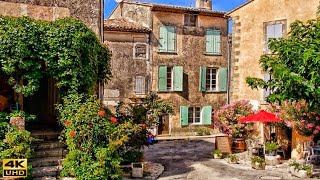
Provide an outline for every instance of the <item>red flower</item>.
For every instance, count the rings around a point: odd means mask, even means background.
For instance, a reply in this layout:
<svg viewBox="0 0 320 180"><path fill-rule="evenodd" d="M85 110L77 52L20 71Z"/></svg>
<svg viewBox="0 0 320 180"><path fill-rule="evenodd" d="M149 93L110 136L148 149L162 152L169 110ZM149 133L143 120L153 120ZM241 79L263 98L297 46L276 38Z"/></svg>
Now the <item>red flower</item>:
<svg viewBox="0 0 320 180"><path fill-rule="evenodd" d="M103 116L101 117L105 116L105 111L103 110L101 110L98 112L99 116Z"/></svg>
<svg viewBox="0 0 320 180"><path fill-rule="evenodd" d="M72 137L74 137L76 133L73 131L72 131L68 134Z"/></svg>
<svg viewBox="0 0 320 180"><path fill-rule="evenodd" d="M111 117L110 120L112 123L117 123L118 121L115 117Z"/></svg>
<svg viewBox="0 0 320 180"><path fill-rule="evenodd" d="M144 129L146 129L146 124L144 123L140 125L142 126L141 127Z"/></svg>
<svg viewBox="0 0 320 180"><path fill-rule="evenodd" d="M69 120L68 122L67 120L64 124L67 126L71 125L70 124Z"/></svg>

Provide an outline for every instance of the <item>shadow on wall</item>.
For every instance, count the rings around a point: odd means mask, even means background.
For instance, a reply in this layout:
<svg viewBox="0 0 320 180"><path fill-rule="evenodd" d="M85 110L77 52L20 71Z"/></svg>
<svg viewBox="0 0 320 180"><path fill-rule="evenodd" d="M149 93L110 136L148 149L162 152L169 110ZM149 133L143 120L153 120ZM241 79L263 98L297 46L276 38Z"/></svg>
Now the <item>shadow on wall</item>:
<svg viewBox="0 0 320 180"><path fill-rule="evenodd" d="M185 73L183 73L183 90L181 94L181 96L187 100L189 100L189 84L188 79L189 79L187 74Z"/></svg>

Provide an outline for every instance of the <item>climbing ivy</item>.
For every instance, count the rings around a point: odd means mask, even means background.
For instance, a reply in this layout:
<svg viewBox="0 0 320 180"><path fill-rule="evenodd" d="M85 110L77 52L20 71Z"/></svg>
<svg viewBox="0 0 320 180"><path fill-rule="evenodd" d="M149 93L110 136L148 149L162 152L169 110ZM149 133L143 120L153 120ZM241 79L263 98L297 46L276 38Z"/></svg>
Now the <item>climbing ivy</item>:
<svg viewBox="0 0 320 180"><path fill-rule="evenodd" d="M9 76L9 83L17 93L21 93L25 96L29 96L35 93L39 88L40 79L46 76L55 79L61 95L69 94L73 92L84 93L92 92L94 85L97 80L106 80L110 74L110 52L105 45L100 42L93 31L83 24L81 21L70 18L61 19L56 21L50 22L35 20L25 17L17 18L0 16L0 68L5 74Z"/></svg>

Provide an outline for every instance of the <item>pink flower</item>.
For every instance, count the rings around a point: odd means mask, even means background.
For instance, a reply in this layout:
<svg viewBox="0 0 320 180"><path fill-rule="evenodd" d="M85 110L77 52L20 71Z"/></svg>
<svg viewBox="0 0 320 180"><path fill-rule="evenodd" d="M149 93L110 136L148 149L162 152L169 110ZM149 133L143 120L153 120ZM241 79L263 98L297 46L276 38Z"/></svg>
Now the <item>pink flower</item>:
<svg viewBox="0 0 320 180"><path fill-rule="evenodd" d="M320 130L320 126L316 126L316 129L319 130Z"/></svg>
<svg viewBox="0 0 320 180"><path fill-rule="evenodd" d="M313 128L315 125L312 123L308 123L307 126L307 128Z"/></svg>
<svg viewBox="0 0 320 180"><path fill-rule="evenodd" d="M286 121L286 126L288 127L292 127L292 122L288 121Z"/></svg>
<svg viewBox="0 0 320 180"><path fill-rule="evenodd" d="M318 130L316 130L312 133L314 134L318 134L320 131Z"/></svg>

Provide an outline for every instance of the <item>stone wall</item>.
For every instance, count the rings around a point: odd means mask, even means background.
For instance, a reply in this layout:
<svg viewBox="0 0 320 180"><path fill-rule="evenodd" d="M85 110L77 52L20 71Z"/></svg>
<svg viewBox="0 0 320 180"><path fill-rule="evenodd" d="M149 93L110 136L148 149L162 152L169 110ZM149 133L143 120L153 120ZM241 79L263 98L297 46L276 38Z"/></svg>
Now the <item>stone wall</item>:
<svg viewBox="0 0 320 180"><path fill-rule="evenodd" d="M158 69L159 65L175 66L176 65L183 66L183 92L158 92L161 97L173 103L174 105L175 114L170 119L170 124L171 134L175 133L172 131L183 131L184 128L187 132L194 128L189 126L198 126L196 125L190 125L185 127L181 127L180 120L180 106L196 106L201 107L210 105L214 110L223 105L226 104L227 96L226 92L206 92L204 93L199 91L199 85L200 67L204 65L208 67L227 67L227 19L222 17L198 16L198 27L190 27L184 26L184 15L179 13L159 12L153 12L153 30L151 39L151 43L153 47L152 69L153 73L152 78L152 89L158 91ZM177 40L176 47L176 53L165 53L159 52L158 46L159 33L160 26L171 25L176 27ZM222 34L221 39L221 55L211 56L213 55L205 55L205 41L206 43L205 30L209 28L213 28L220 29Z"/></svg>
<svg viewBox="0 0 320 180"><path fill-rule="evenodd" d="M0 15L21 16L29 16L36 19L53 20L62 17L70 16L81 20L88 26L96 33L98 37L103 37L101 33L103 17L102 19L103 8L102 4L103 0L2 0L0 3Z"/></svg>
<svg viewBox="0 0 320 180"><path fill-rule="evenodd" d="M254 1L235 11L230 14L233 20L232 50L231 67L231 84L230 89L231 101L246 99L247 100L254 100L260 102L264 102L262 90L253 90L246 84L245 79L246 77L250 76L262 78L264 73L261 69L259 63L260 56L264 53L265 41L264 24L268 22L286 20L287 33L290 31L290 24L297 19L305 21L316 17L317 6L319 5L319 0L308 0L308 2L299 0L254 0Z"/></svg>

